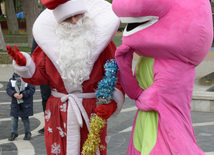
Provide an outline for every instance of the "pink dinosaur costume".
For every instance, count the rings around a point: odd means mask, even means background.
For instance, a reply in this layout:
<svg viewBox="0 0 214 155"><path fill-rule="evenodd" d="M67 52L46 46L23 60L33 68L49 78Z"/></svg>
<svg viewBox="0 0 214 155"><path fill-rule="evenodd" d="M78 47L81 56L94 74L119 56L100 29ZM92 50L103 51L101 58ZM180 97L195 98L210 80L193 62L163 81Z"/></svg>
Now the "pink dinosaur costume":
<svg viewBox="0 0 214 155"><path fill-rule="evenodd" d="M132 132L127 154L130 155L185 155L200 155L204 153L197 145L191 120L191 102L195 76L195 68L204 58L210 49L213 37L212 14L209 0L118 0L114 0L112 7L116 15L121 18L121 22L129 23L125 29L123 35L123 44L116 50L116 58L120 71L120 76L122 85L125 91L130 98L135 100L136 105L138 109L133 126ZM136 52L140 57L136 69L135 75L132 74L132 64L133 52Z"/></svg>

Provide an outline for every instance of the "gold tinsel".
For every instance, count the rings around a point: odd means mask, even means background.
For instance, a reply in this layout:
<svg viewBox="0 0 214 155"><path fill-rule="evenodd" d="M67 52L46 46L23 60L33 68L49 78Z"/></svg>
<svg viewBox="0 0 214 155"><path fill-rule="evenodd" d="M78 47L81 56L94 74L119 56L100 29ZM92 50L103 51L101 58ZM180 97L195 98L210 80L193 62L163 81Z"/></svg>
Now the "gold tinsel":
<svg viewBox="0 0 214 155"><path fill-rule="evenodd" d="M100 117L96 115L91 118L90 125L90 131L88 135L88 137L83 146L82 153L84 155L95 155L98 150L98 147L101 141L100 136L100 132L103 127L104 129L104 127L106 123L106 121ZM100 148L104 149L104 146L100 146Z"/></svg>

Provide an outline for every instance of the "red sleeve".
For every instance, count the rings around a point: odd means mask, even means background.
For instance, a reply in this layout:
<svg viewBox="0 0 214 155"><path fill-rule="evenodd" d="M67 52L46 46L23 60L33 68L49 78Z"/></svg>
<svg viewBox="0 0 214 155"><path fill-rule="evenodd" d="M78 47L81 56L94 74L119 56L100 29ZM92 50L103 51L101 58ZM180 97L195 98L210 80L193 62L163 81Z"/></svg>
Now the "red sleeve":
<svg viewBox="0 0 214 155"><path fill-rule="evenodd" d="M46 55L43 51L38 45L37 47L34 51L32 55L32 58L35 64L36 68L34 75L30 78L23 78L24 81L30 84L35 85L40 85L47 84L49 83L48 76L47 76L45 68L47 56Z"/></svg>

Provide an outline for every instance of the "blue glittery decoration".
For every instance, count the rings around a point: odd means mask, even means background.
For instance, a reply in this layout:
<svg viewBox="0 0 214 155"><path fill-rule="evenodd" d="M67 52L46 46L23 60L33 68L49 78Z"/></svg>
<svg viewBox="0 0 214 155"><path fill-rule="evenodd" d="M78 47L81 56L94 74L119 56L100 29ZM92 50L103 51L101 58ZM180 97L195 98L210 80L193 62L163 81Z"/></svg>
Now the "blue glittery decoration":
<svg viewBox="0 0 214 155"><path fill-rule="evenodd" d="M104 78L98 83L98 87L96 95L97 100L98 100L97 104L109 104L113 98L114 97L113 93L115 90L114 86L115 87L117 80L117 75L118 67L115 59L110 59L112 60L108 60L104 66L106 72Z"/></svg>

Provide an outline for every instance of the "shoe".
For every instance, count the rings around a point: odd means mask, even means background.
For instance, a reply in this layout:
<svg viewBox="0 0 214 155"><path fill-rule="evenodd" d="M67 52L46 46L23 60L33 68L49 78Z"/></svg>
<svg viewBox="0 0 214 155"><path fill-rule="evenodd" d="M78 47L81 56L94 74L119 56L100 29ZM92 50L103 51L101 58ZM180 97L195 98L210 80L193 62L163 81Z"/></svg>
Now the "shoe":
<svg viewBox="0 0 214 155"><path fill-rule="evenodd" d="M17 135L19 134L17 134L13 132L12 132L10 137L7 139L10 141L16 140L14 139L19 136Z"/></svg>
<svg viewBox="0 0 214 155"><path fill-rule="evenodd" d="M41 129L37 132L43 134L44 132L44 128Z"/></svg>
<svg viewBox="0 0 214 155"><path fill-rule="evenodd" d="M30 140L31 138L31 134L32 133L28 132L26 133L25 134L25 135L23 139L24 140Z"/></svg>

